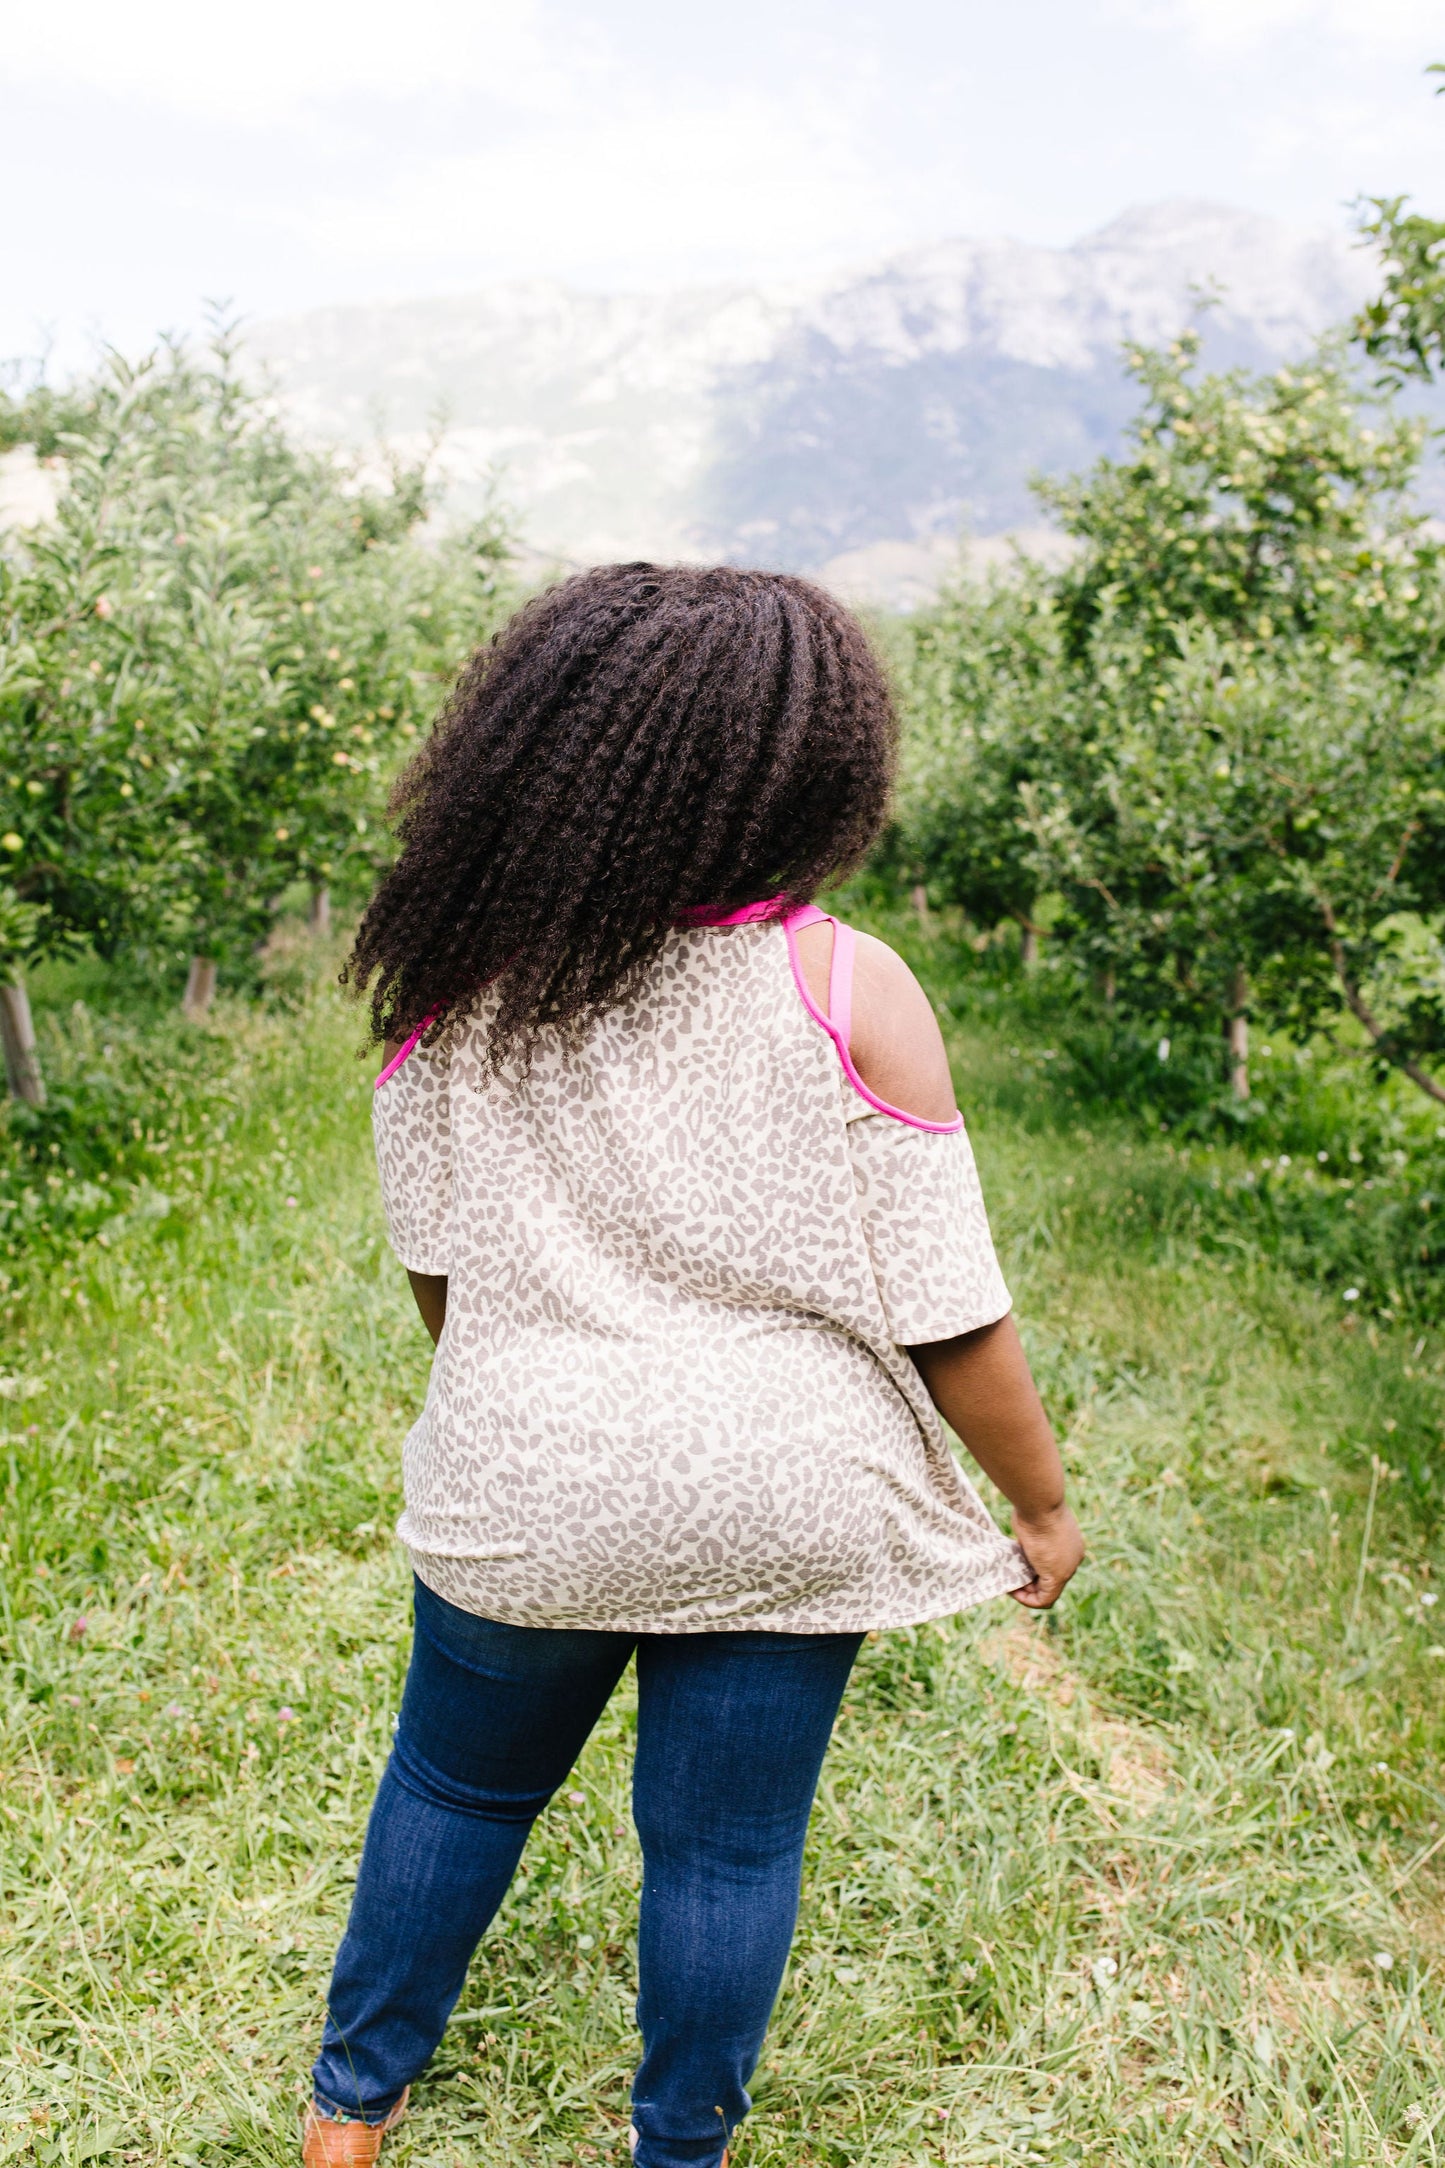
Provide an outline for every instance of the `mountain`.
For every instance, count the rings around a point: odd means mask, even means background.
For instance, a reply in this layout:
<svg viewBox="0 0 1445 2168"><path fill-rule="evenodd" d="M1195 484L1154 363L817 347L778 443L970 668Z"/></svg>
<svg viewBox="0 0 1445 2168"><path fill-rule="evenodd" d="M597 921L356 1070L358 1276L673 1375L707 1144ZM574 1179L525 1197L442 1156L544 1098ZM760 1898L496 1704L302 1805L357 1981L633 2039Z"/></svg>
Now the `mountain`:
<svg viewBox="0 0 1445 2168"><path fill-rule="evenodd" d="M834 572L857 589L927 587L963 530L986 538L1040 523L1028 476L1077 469L1116 445L1137 398L1119 363L1123 342L1165 340L1192 319L1205 292L1218 297L1203 319L1210 364L1276 365L1353 312L1371 286L1372 262L1343 235L1300 233L1261 216L1195 201L1136 209L1066 249L962 238L910 250L867 268L806 286L605 296L538 281L430 301L323 309L257 325L248 344L307 436L359 444L381 435L415 450L444 416L443 464L458 513L479 501L491 472L536 551L580 562L622 557L715 557Z"/></svg>

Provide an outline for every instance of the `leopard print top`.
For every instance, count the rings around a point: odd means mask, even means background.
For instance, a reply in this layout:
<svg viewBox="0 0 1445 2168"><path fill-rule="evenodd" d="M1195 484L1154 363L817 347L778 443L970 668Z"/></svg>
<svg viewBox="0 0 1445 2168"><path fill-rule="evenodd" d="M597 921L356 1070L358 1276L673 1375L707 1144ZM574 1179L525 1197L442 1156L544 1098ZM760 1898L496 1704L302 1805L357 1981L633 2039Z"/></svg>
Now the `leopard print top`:
<svg viewBox="0 0 1445 2168"><path fill-rule="evenodd" d="M773 919L675 932L644 984L575 1045L543 1037L524 1082L500 1082L488 1074L475 1021L389 1065L374 1096L377 1151L392 1244L404 1266L449 1278L446 1320L422 1413L404 1444L405 1510L398 1532L424 1582L447 1601L505 1623L655 1633L707 1630L856 1631L923 1622L1022 1585L1032 1577L1020 1550L999 1532L954 1457L906 1346L973 1330L1010 1308L963 1126L919 1125L872 1102L805 991L788 929Z"/></svg>

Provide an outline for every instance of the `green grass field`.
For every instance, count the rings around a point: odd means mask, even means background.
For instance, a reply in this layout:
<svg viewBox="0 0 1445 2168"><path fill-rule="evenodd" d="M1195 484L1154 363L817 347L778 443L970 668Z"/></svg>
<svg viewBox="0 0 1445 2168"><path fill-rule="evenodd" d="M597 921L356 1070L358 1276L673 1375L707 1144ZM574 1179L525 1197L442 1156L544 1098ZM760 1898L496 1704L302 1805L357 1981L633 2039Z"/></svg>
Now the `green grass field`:
<svg viewBox="0 0 1445 2168"><path fill-rule="evenodd" d="M942 1003L1010 1282L1073 1475L1092 1556L1057 1615L1032 1622L1008 1604L866 1646L824 1775L796 1952L736 2159L740 2168L856 2163L1415 2164L1445 2159L1445 1612L1445 1542L1391 1457L1399 1423L1438 1425L1445 1333L1341 1322L1341 1303L1239 1244L1204 1243L1181 1200L1181 1153L1137 1126L1074 1114L1016 1025L981 1022L942 942L921 954ZM428 1347L380 1230L356 1017L295 967L289 1004L223 1007L211 1027L107 1022L103 986L54 983L43 1033L56 1103L91 1104L115 1063L156 1081L143 1167L81 1171L61 1129L49 1189L58 1233L10 1264L0 1423L5 1468L0 2161L206 2163L287 2161L369 1800L397 1704L407 1642L407 1574L393 1543L401 1438L422 1391ZM397 2164L624 2162L638 1856L626 1805L631 1707L625 1691L538 1832L410 2121L390 2151Z"/></svg>

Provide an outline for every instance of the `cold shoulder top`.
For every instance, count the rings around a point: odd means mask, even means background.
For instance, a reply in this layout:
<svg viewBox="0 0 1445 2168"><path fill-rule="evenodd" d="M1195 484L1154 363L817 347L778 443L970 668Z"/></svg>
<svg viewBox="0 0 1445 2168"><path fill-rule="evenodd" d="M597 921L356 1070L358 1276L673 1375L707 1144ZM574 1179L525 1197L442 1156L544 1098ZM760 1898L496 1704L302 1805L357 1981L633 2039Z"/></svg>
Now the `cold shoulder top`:
<svg viewBox="0 0 1445 2168"><path fill-rule="evenodd" d="M448 1277L446 1317L423 1410L404 1445L405 1510L398 1532L424 1584L458 1606L506 1623L656 1633L709 1630L856 1631L923 1622L1027 1583L1022 1551L999 1532L953 1454L907 1348L992 1323L1009 1309L962 1117L938 1125L890 1109L867 1090L848 1055L849 930L835 931L829 1014L810 998L793 936L822 913L759 907L674 931L643 985L577 1042L545 1034L523 1080L498 1080L486 1066L481 1019L462 1021L432 1045L408 1044L377 1080L374 1133L392 1246L406 1267Z"/></svg>

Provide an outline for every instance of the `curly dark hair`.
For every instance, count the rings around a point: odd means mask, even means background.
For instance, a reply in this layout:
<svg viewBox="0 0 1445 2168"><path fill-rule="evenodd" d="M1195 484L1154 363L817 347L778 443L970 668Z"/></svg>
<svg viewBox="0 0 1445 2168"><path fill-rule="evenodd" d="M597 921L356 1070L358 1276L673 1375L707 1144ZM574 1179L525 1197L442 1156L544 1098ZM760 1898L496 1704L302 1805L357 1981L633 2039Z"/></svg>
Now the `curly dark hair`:
<svg viewBox="0 0 1445 2168"><path fill-rule="evenodd" d="M826 592L801 578L759 571L632 564L589 570L535 597L466 666L434 732L399 778L391 802L401 849L364 914L343 979L369 996L373 1037L397 1039L423 1026L433 1038L490 992L489 1047L493 1065L527 1054L544 1026L581 1028L627 995L689 907L734 908L776 896L798 905L859 864L884 821L898 735L885 677L858 621Z"/></svg>

